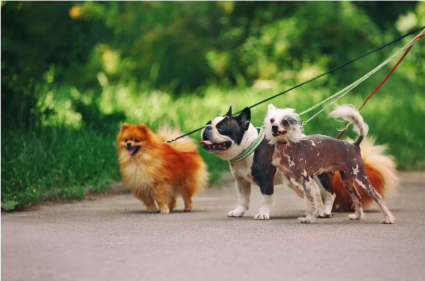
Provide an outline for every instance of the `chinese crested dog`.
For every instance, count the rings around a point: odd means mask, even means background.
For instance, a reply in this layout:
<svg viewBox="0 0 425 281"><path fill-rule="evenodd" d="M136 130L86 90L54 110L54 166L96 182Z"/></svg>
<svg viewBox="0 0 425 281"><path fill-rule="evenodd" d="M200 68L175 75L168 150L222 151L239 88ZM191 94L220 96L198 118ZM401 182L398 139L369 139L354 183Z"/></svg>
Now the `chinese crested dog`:
<svg viewBox="0 0 425 281"><path fill-rule="evenodd" d="M320 210L320 190L313 182L312 177L325 172L338 171L343 182L354 203L355 213L348 216L351 220L359 220L364 218L360 195L354 186L355 182L378 204L385 216L383 223L388 224L394 223L395 219L378 194L370 184L361 155L359 146L368 131L368 127L359 112L352 106L347 105L337 106L329 115L335 118L340 117L354 125L354 130L360 137L353 143L348 142L322 135L304 135L299 116L294 109L278 109L270 103L268 107L268 112L264 122L266 129L266 139L276 147L273 156L273 165L277 166L285 175L302 183L308 203L308 212L306 218L300 218L301 222L309 223L319 216Z"/></svg>

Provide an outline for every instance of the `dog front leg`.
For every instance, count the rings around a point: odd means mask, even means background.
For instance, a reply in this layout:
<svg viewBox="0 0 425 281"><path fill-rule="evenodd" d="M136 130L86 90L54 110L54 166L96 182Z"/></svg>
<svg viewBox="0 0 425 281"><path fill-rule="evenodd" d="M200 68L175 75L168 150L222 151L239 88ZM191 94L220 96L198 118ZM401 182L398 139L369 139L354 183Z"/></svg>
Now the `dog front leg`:
<svg viewBox="0 0 425 281"><path fill-rule="evenodd" d="M257 213L254 217L254 219L259 220L269 220L270 218L270 211L273 199L273 195L262 194L261 203L261 205L258 214Z"/></svg>
<svg viewBox="0 0 425 281"><path fill-rule="evenodd" d="M260 185L261 193L262 193L261 204L259 211L254 217L254 219L259 220L269 220L270 218L270 211L273 199L274 187L274 183L272 182L265 182Z"/></svg>
<svg viewBox="0 0 425 281"><path fill-rule="evenodd" d="M302 217L298 219L303 223L312 223L316 221L316 219L319 215L323 207L319 186L317 184L311 177L306 177L308 178L302 178L302 181L306 197L308 210L307 211L306 217Z"/></svg>
<svg viewBox="0 0 425 281"><path fill-rule="evenodd" d="M286 183L289 187L295 191L300 198L304 198L304 192L303 188L299 186L299 185L292 182L290 177L286 176L285 177L286 181L283 183Z"/></svg>
<svg viewBox="0 0 425 281"><path fill-rule="evenodd" d="M251 190L251 183L245 180L241 179L236 179L236 189L238 196L238 204L237 208L229 212L228 215L230 217L240 217L244 215L245 211L249 209L250 198Z"/></svg>

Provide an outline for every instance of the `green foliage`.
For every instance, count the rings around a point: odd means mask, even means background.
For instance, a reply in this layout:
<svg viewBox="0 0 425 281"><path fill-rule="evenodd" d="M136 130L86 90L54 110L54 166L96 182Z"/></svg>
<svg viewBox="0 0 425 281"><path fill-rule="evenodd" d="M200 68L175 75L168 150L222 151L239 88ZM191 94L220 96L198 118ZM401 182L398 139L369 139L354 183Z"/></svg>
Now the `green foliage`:
<svg viewBox="0 0 425 281"><path fill-rule="evenodd" d="M425 3L421 2L39 2L2 2L1 10L2 16L2 85L2 209L21 208L49 198L82 198L88 190L101 192L106 182L119 178L114 141L121 122L143 122L155 129L165 123L188 131L203 125L213 117L226 112L230 103L238 110L306 80L395 38L412 29L424 25ZM424 119L425 105L421 94L425 89L425 49L418 42L396 71L362 111L379 143L388 143L390 153L396 157L400 169L424 169L424 143L425 132L421 123ZM412 38L407 38L402 42L272 101L278 106L303 110L336 92L372 69ZM383 78L386 67L357 88L340 102L350 102L358 106L365 97ZM311 122L306 129L307 133L336 134L337 122L326 119L324 114ZM221 172L228 169L227 164L212 155L201 152L209 166L212 182L220 180ZM253 109L254 125L261 125L266 105Z"/></svg>
<svg viewBox="0 0 425 281"><path fill-rule="evenodd" d="M5 210L14 210L15 208L19 203L19 202L12 200L8 201L5 201L1 203L1 208Z"/></svg>

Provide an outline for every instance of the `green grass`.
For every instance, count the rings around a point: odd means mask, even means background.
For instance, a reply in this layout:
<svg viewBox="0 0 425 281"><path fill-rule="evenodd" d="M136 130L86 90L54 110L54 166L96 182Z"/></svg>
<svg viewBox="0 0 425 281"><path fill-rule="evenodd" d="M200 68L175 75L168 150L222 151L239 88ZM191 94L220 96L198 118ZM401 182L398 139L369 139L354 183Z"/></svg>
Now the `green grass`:
<svg viewBox="0 0 425 281"><path fill-rule="evenodd" d="M8 130L2 130L2 204L2 209L21 209L26 206L48 199L56 199L60 198L67 199L83 198L87 191L100 192L104 190L106 183L119 179L118 166L116 162L116 154L114 144L113 134L107 135L87 130L79 130L63 127L44 127L43 129L30 132L23 131L17 132L12 132Z"/></svg>
<svg viewBox="0 0 425 281"><path fill-rule="evenodd" d="M55 119L45 121L43 126L34 129L18 130L2 129L2 209L21 209L32 204L51 198L60 198L71 199L84 197L87 191L102 192L105 188L105 183L120 179L115 144L115 138L119 128L118 124L108 123L100 132L88 126L83 126L78 113L72 111L67 98L63 96L53 103L50 95L44 106L59 109ZM184 94L179 97L165 92L146 90L138 92L125 85L104 88L99 103L100 110L105 114L120 111L124 111L127 122L148 124L154 130L164 124L178 127L184 132L203 126L209 119L227 112L229 104L233 105L234 112L283 90L296 83L296 81L264 91L252 88L238 88L228 89L212 86L207 88L201 93ZM425 127L422 122L425 118L425 100L422 96L423 88L396 77L387 82L368 103L361 112L370 128L369 134L377 138L377 144L387 144L389 154L394 156L399 169L425 169ZM291 107L300 112L338 91L329 79L312 83L271 101L278 107ZM330 108L309 123L304 129L307 134L319 133L335 137L343 124L327 117ZM337 103L350 103L358 107L367 95L378 83L380 76L369 80ZM213 155L201 151L210 171L210 182L218 182L223 172L228 170L228 164ZM252 123L257 126L262 125L268 102L252 109ZM84 95L73 91L73 97L84 101ZM197 141L200 139L200 131L190 136ZM355 137L350 128L345 137ZM315 112L311 112L301 119L305 120Z"/></svg>

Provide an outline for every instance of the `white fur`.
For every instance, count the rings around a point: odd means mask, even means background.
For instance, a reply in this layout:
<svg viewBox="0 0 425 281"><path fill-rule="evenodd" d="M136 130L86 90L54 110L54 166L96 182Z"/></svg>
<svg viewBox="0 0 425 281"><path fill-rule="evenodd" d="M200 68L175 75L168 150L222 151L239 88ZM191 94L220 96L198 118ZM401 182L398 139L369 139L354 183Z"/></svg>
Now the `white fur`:
<svg viewBox="0 0 425 281"><path fill-rule="evenodd" d="M251 186L252 184L256 185L251 174L251 169L253 161L253 154L241 161L234 163L229 163L232 174L236 182L236 189L238 196L238 207L228 213L228 217L239 217L244 215L245 211L249 209ZM220 135L215 126L218 123L225 118L220 116L213 119L211 122L213 133L213 138L211 141L218 143L226 141L231 141L232 145L228 150L212 152L223 160L230 160L236 157L246 149L258 136L258 132L252 124L250 124L248 130L246 132L240 145L236 145L233 140L226 136ZM292 188L302 199L304 196L304 189L301 184L292 182L290 178L289 181L281 170L277 170L274 181L274 185L284 184ZM272 200L272 196L263 195L262 202L259 212L254 218L257 219L269 219ZM314 216L308 215L304 222L312 222L316 219ZM295 118L296 114L293 110L289 110L288 113L292 113L291 117ZM276 109L273 105L269 105L269 112ZM300 125L299 127L302 136L296 138L305 137L302 133L302 128ZM266 130L266 135L272 130ZM320 199L320 201L320 207L322 204ZM294 166L296 164L292 162Z"/></svg>
<svg viewBox="0 0 425 281"><path fill-rule="evenodd" d="M336 106L335 109L328 115L334 118L342 118L350 123L352 123L354 127L354 131L360 136L365 136L368 132L368 126L364 121L358 110L352 105L339 105L341 106Z"/></svg>
<svg viewBox="0 0 425 281"><path fill-rule="evenodd" d="M238 196L238 204L237 208L229 212L228 215L230 217L240 217L244 215L245 211L249 209L250 198L251 190L251 183L248 182L241 179L237 180L236 181L236 189Z"/></svg>
<svg viewBox="0 0 425 281"><path fill-rule="evenodd" d="M332 210L333 204L336 197L336 196L335 192L333 195L323 187L322 183L321 183L319 178L316 175L312 177L318 185L319 186L321 195L323 199L323 208L319 216L324 218L329 217L330 217Z"/></svg>
<svg viewBox="0 0 425 281"><path fill-rule="evenodd" d="M273 196L271 195L262 195L261 204L261 206L259 212L254 217L254 219L259 220L269 220L270 218L270 209L272 204L273 198Z"/></svg>
<svg viewBox="0 0 425 281"><path fill-rule="evenodd" d="M274 144L279 141L284 141L289 140L295 143L299 142L307 136L303 134L303 129L299 121L299 114L295 113L295 109L288 108L282 109L278 109L273 105L269 103L267 115L264 120L266 139L269 140L270 144ZM279 137L274 137L272 133L272 124L277 125L283 129L282 120L286 117L290 117L298 121L298 124L290 126L286 134L278 136ZM275 120L273 124L269 121L273 118Z"/></svg>
<svg viewBox="0 0 425 281"><path fill-rule="evenodd" d="M357 164L355 168L353 167L352 166L353 172L353 174L356 175L358 174L359 170L358 166Z"/></svg>
<svg viewBox="0 0 425 281"><path fill-rule="evenodd" d="M240 145L236 145L236 144L230 137L220 134L216 128L216 125L226 117L219 116L211 120L211 125L206 125L212 127L213 135L213 139L210 140L215 143L221 143L226 141L230 141L231 145L229 149L225 150L221 150L211 151L211 152L219 157L223 160L228 161L236 157L241 154L244 150L250 146L253 141L257 138L258 132L256 128L250 123L248 130L244 134L242 141ZM201 137L205 129L205 128L201 131Z"/></svg>

